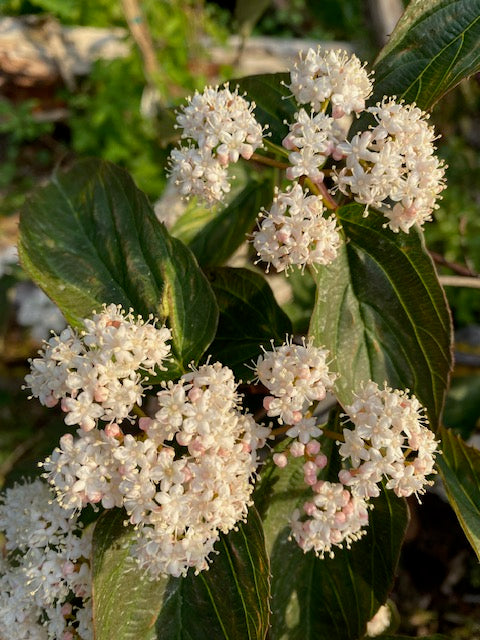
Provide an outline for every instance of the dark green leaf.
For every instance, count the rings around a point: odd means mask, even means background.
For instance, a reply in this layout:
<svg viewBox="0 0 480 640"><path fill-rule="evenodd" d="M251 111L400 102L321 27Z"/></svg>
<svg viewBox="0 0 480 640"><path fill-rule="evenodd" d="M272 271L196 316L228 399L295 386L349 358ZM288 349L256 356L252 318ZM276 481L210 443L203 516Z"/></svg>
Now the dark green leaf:
<svg viewBox="0 0 480 640"><path fill-rule="evenodd" d="M82 160L65 174L56 174L49 186L38 191L21 216L19 250L23 265L29 274L57 304L71 323L76 324L104 303L113 302L134 310L145 317L152 313L162 321L167 321L172 331L174 353L181 371L192 360L197 360L209 345L215 333L218 313L213 294L193 255L180 241L170 236L163 225L158 222L145 195L137 189L128 173L112 164L93 160Z"/></svg>
<svg viewBox="0 0 480 640"><path fill-rule="evenodd" d="M134 559L129 556L129 547L135 536L133 529L125 527L123 523L126 518L125 511L116 509L107 511L97 520L93 535L92 565L93 587L93 615L94 635L96 640L146 640L151 637L152 629L159 612L165 587L165 581L151 581L145 571L140 570Z"/></svg>
<svg viewBox="0 0 480 640"><path fill-rule="evenodd" d="M449 500L468 539L475 552L480 560L480 452L476 449L467 445L461 438L442 426L440 430L442 455L437 456L437 465L440 471L447 493Z"/></svg>
<svg viewBox="0 0 480 640"><path fill-rule="evenodd" d="M269 624L269 568L261 522L255 509L250 509L247 523L240 523L238 531L232 531L227 535L220 538L215 547L220 554L214 556L209 570L196 576L189 574L186 578L170 579L167 586L162 609L156 625L158 640L264 640Z"/></svg>
<svg viewBox="0 0 480 640"><path fill-rule="evenodd" d="M385 601L392 586L396 566L408 518L405 501L399 499L390 492L384 491L379 498L372 501L375 507L370 513L367 535L352 544L351 549L337 549L334 558L317 559L312 551L304 554L294 541L288 540L289 528L286 524L294 508L303 503L311 494L304 484L301 462L292 459L285 469L274 471L270 482L276 482L264 522L267 549L270 553L272 577L272 640L317 640L322 637L331 640L357 640L365 631L366 624Z"/></svg>
<svg viewBox="0 0 480 640"><path fill-rule="evenodd" d="M248 364L261 353L261 345L269 346L272 339L283 342L287 333L291 333L291 325L288 318L278 305L268 284L264 277L252 270L226 267L206 271L216 297L220 312L218 331L209 351L220 361L233 369L238 377L250 378L254 375L251 370L245 367L244 363Z"/></svg>
<svg viewBox="0 0 480 640"><path fill-rule="evenodd" d="M256 180L252 179L227 207L201 229L190 242L189 246L197 258L200 265L213 267L223 265L241 244L246 241L246 234L252 230L261 208L270 204L273 196L272 186L270 180Z"/></svg>
<svg viewBox="0 0 480 640"><path fill-rule="evenodd" d="M385 381L394 388L409 388L426 408L432 428L436 429L442 410L452 362L451 349L451 320L444 295L431 260L425 251L421 235L412 229L409 234L395 233L382 228L384 217L372 210L367 218L363 217L364 206L353 203L339 209L338 214L347 238L334 262L327 267L318 267L315 277L317 284L317 297L310 325L310 333L318 344L326 345L333 357L332 368L340 374L336 382L337 397L343 405L350 403L361 382L372 379L382 386Z"/></svg>
<svg viewBox="0 0 480 640"><path fill-rule="evenodd" d="M207 208L196 202L196 199L190 200L181 216L177 219L169 230L172 235L188 245L199 232L205 226L218 215L214 208Z"/></svg>
<svg viewBox="0 0 480 640"><path fill-rule="evenodd" d="M251 76L231 81L230 86L234 87L238 85L240 93L246 92L246 99L256 102L255 115L257 121L264 125L269 125L266 133L270 132L271 136L268 140L277 145L281 145L282 140L289 133L288 125L284 124L284 120L294 122L294 113L298 111L298 107L289 89L281 83L290 83L290 77L288 73L276 73Z"/></svg>
<svg viewBox="0 0 480 640"><path fill-rule="evenodd" d="M375 86L374 99L379 100L385 95L395 95L403 98L408 102L415 102L423 109L430 109L439 98L465 78L480 69L480 0L412 0L393 32L388 43L381 52L375 64Z"/></svg>

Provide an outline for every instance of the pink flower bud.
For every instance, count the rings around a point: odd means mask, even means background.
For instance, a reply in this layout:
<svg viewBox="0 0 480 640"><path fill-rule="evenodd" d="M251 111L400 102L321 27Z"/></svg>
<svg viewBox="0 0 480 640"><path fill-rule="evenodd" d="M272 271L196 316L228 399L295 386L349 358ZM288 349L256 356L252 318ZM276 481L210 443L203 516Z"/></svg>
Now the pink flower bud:
<svg viewBox="0 0 480 640"><path fill-rule="evenodd" d="M252 146L245 143L241 145L241 155L244 159L248 160L252 157L254 150Z"/></svg>
<svg viewBox="0 0 480 640"><path fill-rule="evenodd" d="M306 446L306 451L308 455L314 456L319 453L320 449L320 443L317 441L311 440Z"/></svg>
<svg viewBox="0 0 480 640"><path fill-rule="evenodd" d="M139 420L139 428L144 431L148 431L153 421L150 417L141 417Z"/></svg>
<svg viewBox="0 0 480 640"><path fill-rule="evenodd" d="M317 482L317 478L316 474L305 474L304 479L305 484L306 484L310 486L314 486Z"/></svg>
<svg viewBox="0 0 480 640"><path fill-rule="evenodd" d="M344 109L339 106L334 106L332 110L332 116L334 119L338 119L344 116L346 114L345 113Z"/></svg>
<svg viewBox="0 0 480 640"><path fill-rule="evenodd" d="M290 135L290 134L283 139L282 144L283 147L288 150L293 150L296 148L294 143Z"/></svg>
<svg viewBox="0 0 480 640"><path fill-rule="evenodd" d="M316 465L318 469L322 469L326 467L328 461L327 457L323 454L321 454L315 457L315 465Z"/></svg>
<svg viewBox="0 0 480 640"><path fill-rule="evenodd" d="M266 396L263 400L263 406L267 412L271 409L270 408L271 404L274 399L274 397L272 396Z"/></svg>
<svg viewBox="0 0 480 640"><path fill-rule="evenodd" d="M112 424L107 424L105 428L105 434L110 437L117 437L121 435L123 435L123 433L121 429L117 423L110 423Z"/></svg>
<svg viewBox="0 0 480 640"><path fill-rule="evenodd" d="M192 436L185 433L179 432L175 436L178 443L182 446L188 446L192 438Z"/></svg>
<svg viewBox="0 0 480 640"><path fill-rule="evenodd" d="M107 400L109 393L108 389L100 386L95 389L94 396L95 401L99 403L105 402Z"/></svg>
<svg viewBox="0 0 480 640"><path fill-rule="evenodd" d="M330 533L330 542L336 544L340 542L342 538L342 533L336 529L332 529Z"/></svg>
<svg viewBox="0 0 480 640"><path fill-rule="evenodd" d="M348 485L352 478L352 477L351 473L347 470L346 469L342 469L338 474L339 481L343 484Z"/></svg>
<svg viewBox="0 0 480 640"><path fill-rule="evenodd" d="M315 476L317 472L317 468L315 463L311 461L307 461L303 466L303 470L305 475L310 475L315 474Z"/></svg>
<svg viewBox="0 0 480 640"><path fill-rule="evenodd" d="M190 402L195 403L202 397L203 393L201 389L197 387L192 387L189 391L187 395L190 401Z"/></svg>
<svg viewBox="0 0 480 640"><path fill-rule="evenodd" d="M58 402L58 400L52 393L45 397L45 403L44 403L46 407L50 408L55 407Z"/></svg>
<svg viewBox="0 0 480 640"><path fill-rule="evenodd" d="M292 411L292 420L293 424L296 424L301 421L303 416L302 412L298 411L294 411L293 413Z"/></svg>
<svg viewBox="0 0 480 640"><path fill-rule="evenodd" d="M62 566L62 572L63 576L71 575L75 570L75 565L70 561L66 561Z"/></svg>
<svg viewBox="0 0 480 640"><path fill-rule="evenodd" d="M317 493L320 493L322 489L324 482L325 481L321 480L317 482L312 487L313 491Z"/></svg>
<svg viewBox="0 0 480 640"><path fill-rule="evenodd" d="M314 503L312 502L305 502L303 506L304 512L309 516L313 516L316 510L316 507Z"/></svg>
<svg viewBox="0 0 480 640"><path fill-rule="evenodd" d="M295 440L290 447L290 452L292 456L296 458L304 455L305 447L305 445L297 440Z"/></svg>
<svg viewBox="0 0 480 640"><path fill-rule="evenodd" d="M280 468L284 468L287 464L288 460L287 456L283 453L275 453L273 456L273 460L274 464Z"/></svg>
<svg viewBox="0 0 480 640"><path fill-rule="evenodd" d="M64 617L69 616L72 612L73 608L71 604L71 603L66 602L68 603L64 603L61 608L61 612Z"/></svg>

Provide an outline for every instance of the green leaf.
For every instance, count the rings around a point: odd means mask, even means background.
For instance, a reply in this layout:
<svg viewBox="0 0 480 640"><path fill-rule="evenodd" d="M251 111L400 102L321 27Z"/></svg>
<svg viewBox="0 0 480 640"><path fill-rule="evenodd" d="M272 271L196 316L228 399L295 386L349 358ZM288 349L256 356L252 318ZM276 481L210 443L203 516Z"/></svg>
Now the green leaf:
<svg viewBox="0 0 480 640"><path fill-rule="evenodd" d="M385 95L395 95L404 99L408 102L415 102L423 109L429 109L437 102L439 98L455 86L462 80L480 69L480 0L412 0L398 23L387 44L380 53L375 65L375 83L374 100L380 100Z"/></svg>
<svg viewBox="0 0 480 640"><path fill-rule="evenodd" d="M189 201L184 211L181 215L174 223L169 230L172 235L180 240L187 246L199 232L205 226L218 215L214 208L207 208L198 203L195 198Z"/></svg>
<svg viewBox="0 0 480 640"><path fill-rule="evenodd" d="M281 83L290 83L290 75L286 73L277 73L273 74L264 74L251 76L231 81L230 85L234 87L238 85L240 93L246 92L246 99L255 101L256 107L254 113L258 123L269 126L265 133L271 132L271 137L267 139L273 144L281 145L283 139L289 132L288 126L283 121L294 122L294 114L298 111L298 107L289 89Z"/></svg>
<svg viewBox="0 0 480 640"><path fill-rule="evenodd" d="M269 626L269 603L270 595L268 558L266 554L262 525L257 513L253 507L249 512L248 522L239 524L238 530L221 536L215 547L220 554L213 556L213 561L208 571L201 572L197 577L190 573L185 578L169 579L161 612L156 625L159 640L264 640Z"/></svg>
<svg viewBox="0 0 480 640"><path fill-rule="evenodd" d="M442 410L452 364L451 343L451 321L443 290L440 285L432 262L425 250L421 235L413 229L409 234L395 233L382 228L384 217L372 210L367 218L363 217L364 206L353 204L340 208L337 212L344 229L346 239L335 261L327 267L316 267L317 296L309 330L317 345L325 345L333 356L331 368L339 373L335 388L338 400L344 405L349 404L362 381L373 380L383 387L384 381L394 388L409 388L426 408L432 429L436 429Z"/></svg>
<svg viewBox="0 0 480 640"><path fill-rule="evenodd" d="M313 552L304 553L294 542L288 539L290 530L287 523L293 510L312 495L303 482L302 462L297 459L290 461L285 469L273 471L270 483L275 483L268 510L264 522L265 535L271 560L272 582L272 640L317 640L322 637L331 640L357 640L365 631L366 624L385 601L392 586L401 546L408 518L405 501L398 498L391 492L383 491L380 497L372 501L375 507L369 514L370 523L365 536L352 544L351 549L336 549L334 558L317 559Z"/></svg>
<svg viewBox="0 0 480 640"><path fill-rule="evenodd" d="M178 240L170 236L163 225L158 222L146 197L135 185L128 173L112 164L95 160L82 160L66 173L54 175L51 185L38 191L21 215L19 249L22 263L28 273L58 305L70 323L77 325L95 309L99 310L103 303L117 303L127 309L131 307L145 317L152 313L170 326L173 336L173 348L180 372L193 360L198 360L215 336L218 312L213 294L191 251Z"/></svg>
<svg viewBox="0 0 480 640"><path fill-rule="evenodd" d="M225 267L208 270L207 274L216 297L220 312L218 331L209 351L220 361L233 369L237 377L248 379L253 376L252 370L247 368L243 363L249 364L261 354L261 345L269 346L272 339L279 342L284 342L286 334L291 333L291 325L288 318L278 305L268 283L262 275L247 269Z"/></svg>
<svg viewBox="0 0 480 640"><path fill-rule="evenodd" d="M226 262L240 245L246 241L246 234L252 230L261 208L270 204L273 197L272 185L269 179L258 180L252 179L230 204L200 230L189 243L190 248L197 258L200 265L213 267L222 265Z"/></svg>
<svg viewBox="0 0 480 640"><path fill-rule="evenodd" d="M454 510L466 536L480 560L480 451L467 445L461 438L448 429L441 427L440 431L442 455L437 456L437 465L442 477L449 501Z"/></svg>
<svg viewBox="0 0 480 640"><path fill-rule="evenodd" d="M124 510L115 509L104 512L95 525L92 546L93 612L94 635L96 640L146 640L151 637L152 629L159 612L165 587L165 581L151 581L145 571L140 570L134 559L129 556L129 548L135 537L135 532L132 527L125 527L123 523L126 517Z"/></svg>

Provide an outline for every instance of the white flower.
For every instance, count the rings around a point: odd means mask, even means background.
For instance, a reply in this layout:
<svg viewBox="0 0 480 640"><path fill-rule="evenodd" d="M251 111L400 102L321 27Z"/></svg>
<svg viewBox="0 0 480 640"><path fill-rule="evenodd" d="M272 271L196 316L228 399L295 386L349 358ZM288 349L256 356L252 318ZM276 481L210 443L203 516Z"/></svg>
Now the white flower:
<svg viewBox="0 0 480 640"><path fill-rule="evenodd" d="M204 365L182 376L178 383L168 382L157 395L158 407L154 418L142 420L142 427L148 439L138 443L129 435L113 454L121 464L123 479L120 486L125 507L131 521L138 526L138 541L133 553L140 565L146 567L154 578L160 574L185 575L190 566L198 572L208 567L207 557L221 532L229 532L237 522L245 519L253 488L251 479L257 465L257 448L262 446L271 430L256 424L252 416L241 412L233 372L228 368L217 363ZM170 443L176 439L175 449Z"/></svg>
<svg viewBox="0 0 480 640"><path fill-rule="evenodd" d="M273 395L265 397L264 404L268 415L272 417L278 416L279 422L294 425L299 424L309 406L314 402L324 399L327 391L332 388L336 375L329 371L327 361L329 353L326 349L313 346L313 338L301 345L296 345L289 341L271 351L264 350L264 355L259 356L254 370L258 379ZM297 427L298 434L302 433L302 443L308 432L312 437L316 430L314 424L307 420Z"/></svg>
<svg viewBox="0 0 480 640"><path fill-rule="evenodd" d="M45 471L44 476L56 492L59 503L66 509L80 510L88 503L95 504L101 502L105 509L123 505L123 501L119 490L120 476L114 456L114 450L119 446L119 442L115 438L107 436L103 431L94 429L88 432L78 430L79 438L74 438L69 433L61 437L59 445L42 464Z"/></svg>
<svg viewBox="0 0 480 640"><path fill-rule="evenodd" d="M310 104L316 112L322 111L325 101L332 100L332 117L337 118L353 112L361 112L365 107L365 101L370 95L372 91L372 83L360 60L354 55L349 55L346 51L338 50L332 50L324 51L319 46L317 50L309 49L306 54L300 53L290 73L291 77L290 89L300 104Z"/></svg>
<svg viewBox="0 0 480 640"><path fill-rule="evenodd" d="M407 392L388 388L380 389L376 383L370 381L358 392L352 405L345 407L346 415L354 425L353 429L344 428L343 433L344 442L339 446L339 452L344 460L349 459L352 469L340 472L340 479L345 485L349 486L354 494L366 497L373 497L379 495L379 484L383 477L387 479L386 487L402 497L422 494L432 482L427 480L427 476L435 472L434 465L437 446L434 435L425 425L426 419L423 414L423 409L415 396L408 397Z"/></svg>
<svg viewBox="0 0 480 640"><path fill-rule="evenodd" d="M31 483L16 486L7 490L0 506L0 526L5 532L7 555L0 560L0 637L10 640L58 640L62 638L77 637L68 635L69 631L75 632L75 618L82 605L89 607L87 601L91 594L91 575L89 561L92 550L92 526L83 532L82 526L70 511L65 511L54 501L47 485L38 479ZM90 619L85 615L82 622L90 627L90 632L78 637L88 640L92 638L92 620L90 611ZM69 603L76 596L75 608ZM16 546L14 535L18 536Z"/></svg>
<svg viewBox="0 0 480 640"><path fill-rule="evenodd" d="M65 423L69 425L78 424L85 432L94 429L100 420L111 423L130 419L133 406L141 404L145 389L142 385L145 374L165 369L164 362L169 358L171 333L167 327L155 327L153 315L145 322L140 316L135 317L131 310L127 313L118 305L105 305L100 313L94 313L92 317L84 319L85 330L78 334L68 327L58 336L53 336L44 346L38 357L30 361L32 372L25 377L26 387L30 388L34 397L38 397L43 405L54 406L60 398L62 409L66 412Z"/></svg>
<svg viewBox="0 0 480 640"><path fill-rule="evenodd" d="M253 244L261 260L273 265L278 272L286 271L294 265L302 266L320 264L327 265L336 258L340 242L335 216L323 217L325 209L321 198L314 195L306 195L299 183L295 183L283 193L276 190L272 207L268 213L264 213L257 232L253 232Z"/></svg>
<svg viewBox="0 0 480 640"><path fill-rule="evenodd" d="M337 145L341 134L336 122L333 118L322 113L310 115L302 108L295 116L295 123L290 125L290 132L285 138L282 143L285 148L291 150L289 160L292 165L286 172L287 178L293 180L305 175L315 182L323 182L324 175L320 169Z"/></svg>
<svg viewBox="0 0 480 640"><path fill-rule="evenodd" d="M366 532L365 528L368 524L368 510L370 506L362 499L351 494L342 484L320 481L313 487L314 493L312 499L305 503L301 509L297 509L293 512L291 521L292 535L304 552L313 550L317 556L323 558L325 554L334 556L333 546L350 548L352 542L362 537Z"/></svg>
<svg viewBox="0 0 480 640"><path fill-rule="evenodd" d="M227 168L207 149L189 146L173 149L170 156L169 177L176 186L181 196L188 199L197 195L207 206L211 206L224 200L224 196L231 190Z"/></svg>
<svg viewBox="0 0 480 640"><path fill-rule="evenodd" d="M187 138L195 141L199 148L213 152L221 163L226 165L231 162L237 162L240 156L249 159L255 150L262 145L262 128L256 120L253 114L255 103L250 103L243 97L238 94L238 89L232 92L227 84L222 88L218 87L206 87L203 93L196 92L194 96L188 100L187 106L182 107L182 112L177 115L178 125L183 129L182 138Z"/></svg>
<svg viewBox="0 0 480 640"><path fill-rule="evenodd" d="M53 494L46 483L38 479L33 482L20 485L16 484L12 487L7 489L0 499L0 529L5 537L5 546L7 550L18 549L25 551L29 548L45 547L49 545L60 545L66 534L72 527L72 511L63 509L53 498Z"/></svg>
<svg viewBox="0 0 480 640"><path fill-rule="evenodd" d="M224 195L230 191L230 186L227 167L230 163L235 163L242 157L249 160L257 148L262 147L263 129L253 115L254 105L238 94L238 89L232 92L226 83L223 88L215 87L207 87L202 94L196 93L177 116L177 126L183 129L182 137L196 143L172 151L170 157L169 175L181 195L187 199L196 195L208 206L223 201Z"/></svg>
<svg viewBox="0 0 480 640"><path fill-rule="evenodd" d="M377 125L369 130L355 135L351 141L338 144L336 150L345 157L346 165L335 177L340 191L355 198L359 203L380 208L389 221L385 224L395 232L401 231L407 232L415 224L421 227L425 222L430 220L439 195L445 187L444 175L445 167L443 161L438 160L434 154L435 131L427 123L428 115L415 106L398 103L393 99L384 98L382 102L367 109L376 117Z"/></svg>

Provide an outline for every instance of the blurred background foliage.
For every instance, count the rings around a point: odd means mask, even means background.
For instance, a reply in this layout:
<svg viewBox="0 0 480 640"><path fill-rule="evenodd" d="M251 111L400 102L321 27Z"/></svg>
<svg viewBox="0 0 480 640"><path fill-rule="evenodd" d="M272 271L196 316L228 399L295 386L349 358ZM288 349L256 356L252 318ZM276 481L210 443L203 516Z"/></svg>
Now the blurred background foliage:
<svg viewBox="0 0 480 640"><path fill-rule="evenodd" d="M235 58L226 65L221 55L212 60L211 47L223 47L231 36L238 35L238 59L247 38L260 37L348 42L362 59L373 62L380 38L371 15L375 2L368 0L247 0L212 2L200 0L144 0L140 5L156 59L149 68L128 26L124 0L0 0L0 25L2 18L33 16L41 22L53 19L65 27L89 26L110 29L122 28L129 52L123 57L93 62L88 72L69 83L58 77L47 89L16 87L0 68L0 181L0 481L10 481L35 470L35 461L45 456L65 429L60 411L45 411L35 402L29 403L20 387L27 363L51 327L59 330L45 301L35 291L8 250L15 241L16 219L31 189L45 183L56 166L67 166L72 159L88 155L112 161L127 169L154 203L166 187L165 165L170 149L164 133L165 108L178 105L187 94L238 75ZM449 632L453 638L480 638L480 617L477 610L480 599L480 572L449 507L435 494L426 494L426 516L412 503L412 530L404 552L395 598L404 622L400 630L407 633ZM436 254L440 274L479 274L480 266L480 84L477 76L463 83L436 106L431 117L439 133L438 149L448 165L448 185L433 222L425 226L426 246ZM448 286L446 290L456 331L456 367L445 413L445 424L475 441L480 415L480 289ZM284 304L297 332L306 332L314 294L313 281L294 272L287 283L291 298ZM190 203L187 216L178 221L173 231L188 236L189 225L203 224L211 214ZM418 574L418 553L431 555L431 581L424 582ZM21 309L36 297L30 321L22 320ZM430 541L442 521L442 535L433 546ZM171 212L179 204L165 200ZM448 550L459 549L454 558Z"/></svg>

